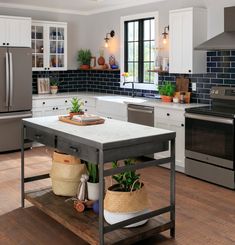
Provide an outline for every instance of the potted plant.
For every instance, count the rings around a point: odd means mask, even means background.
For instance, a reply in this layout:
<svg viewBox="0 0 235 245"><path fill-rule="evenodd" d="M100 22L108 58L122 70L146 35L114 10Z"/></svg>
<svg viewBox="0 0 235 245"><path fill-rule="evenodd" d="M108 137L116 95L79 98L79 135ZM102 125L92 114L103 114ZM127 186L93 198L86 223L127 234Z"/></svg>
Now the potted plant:
<svg viewBox="0 0 235 245"><path fill-rule="evenodd" d="M88 49L84 50L82 49L78 51L78 55L77 60L80 64L80 68L83 69L88 69L90 68L90 64L92 55L91 56L91 51Z"/></svg>
<svg viewBox="0 0 235 245"><path fill-rule="evenodd" d="M50 77L50 90L52 94L56 94L58 92L58 88L59 82L58 78L54 77Z"/></svg>
<svg viewBox="0 0 235 245"><path fill-rule="evenodd" d="M161 96L162 101L165 102L171 102L174 94L175 92L175 86L171 83L169 81L165 81L164 80L163 85L159 86L159 92Z"/></svg>
<svg viewBox="0 0 235 245"><path fill-rule="evenodd" d="M77 97L73 97L75 98L72 98L71 102L72 106L70 110L70 118L71 118L75 115L82 115L84 114L84 110L83 112L82 107L85 104L81 101L82 100L77 98Z"/></svg>
<svg viewBox="0 0 235 245"><path fill-rule="evenodd" d="M116 183L108 188L104 201L104 217L107 223L114 224L123 221L127 219L132 218L145 213L148 212L148 202L147 193L144 185L140 179L140 174L137 174L136 171L126 171L112 176ZM144 224L148 221L145 220L138 222L125 227L134 227L139 226ZM124 160L124 166L135 164L135 161L131 159ZM118 168L120 162L116 161L112 163L113 168Z"/></svg>
<svg viewBox="0 0 235 245"><path fill-rule="evenodd" d="M89 178L87 183L88 195L88 199L94 201L98 200L99 198L99 178L98 165L96 164L90 163L92 162L87 162L87 167Z"/></svg>

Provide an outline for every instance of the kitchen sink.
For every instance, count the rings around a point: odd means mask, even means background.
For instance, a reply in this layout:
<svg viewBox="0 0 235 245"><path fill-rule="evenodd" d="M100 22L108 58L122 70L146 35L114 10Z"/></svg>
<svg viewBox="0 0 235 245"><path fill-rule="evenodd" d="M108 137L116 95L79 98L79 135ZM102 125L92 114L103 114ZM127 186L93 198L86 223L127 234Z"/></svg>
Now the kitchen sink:
<svg viewBox="0 0 235 245"><path fill-rule="evenodd" d="M122 103L142 103L146 101L145 99L139 98L126 97L120 96L101 96L97 97L97 99L102 100L113 102Z"/></svg>

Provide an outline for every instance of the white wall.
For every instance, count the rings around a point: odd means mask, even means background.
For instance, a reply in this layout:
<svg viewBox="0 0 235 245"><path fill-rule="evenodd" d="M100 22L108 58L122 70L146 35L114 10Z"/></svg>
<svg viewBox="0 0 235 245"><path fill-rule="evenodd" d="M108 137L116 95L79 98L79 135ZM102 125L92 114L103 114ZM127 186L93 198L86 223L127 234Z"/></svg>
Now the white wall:
<svg viewBox="0 0 235 245"><path fill-rule="evenodd" d="M116 34L115 38L110 42L110 47L104 51L107 58L110 54L114 54L118 62L120 58L119 46L120 28L120 17L123 16L146 12L159 11L159 36L163 31L164 26L168 25L169 20L168 15L169 10L193 6L204 7L208 9L208 38L217 35L223 31L224 19L223 7L235 6L235 0L166 0L168 1L159 2L115 11L107 12L90 16L84 16L60 14L46 12L26 10L19 10L3 8L0 8L0 14L22 16L29 16L35 19L42 20L63 21L68 22L68 69L75 69L78 67L76 59L78 49L83 48L90 48L94 56L99 57L99 49L104 46L104 38L107 32L109 32L113 29L115 30ZM187 38L187 33L185 33L185 34Z"/></svg>
<svg viewBox="0 0 235 245"><path fill-rule="evenodd" d="M37 20L56 21L67 22L68 24L68 68L71 69L77 69L78 67L77 60L76 62L77 57L77 53L78 49L83 48L88 48L86 41L87 39L86 34L87 34L85 22L86 16L70 15L53 13L37 11L28 10L12 9L0 8L0 15L26 16L30 17L33 19Z"/></svg>

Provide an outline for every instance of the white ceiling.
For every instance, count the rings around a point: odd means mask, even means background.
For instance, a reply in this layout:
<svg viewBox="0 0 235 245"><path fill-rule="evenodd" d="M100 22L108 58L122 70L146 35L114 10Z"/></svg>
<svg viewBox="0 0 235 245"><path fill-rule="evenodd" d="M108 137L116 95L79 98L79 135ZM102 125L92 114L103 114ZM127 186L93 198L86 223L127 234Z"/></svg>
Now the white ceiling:
<svg viewBox="0 0 235 245"><path fill-rule="evenodd" d="M88 15L98 13L129 7L136 6L148 3L158 2L161 1L166 1L164 0L66 0L36 0L38 1L32 0L0 0L0 7L11 8L29 9L34 10L53 12L63 13L74 14Z"/></svg>

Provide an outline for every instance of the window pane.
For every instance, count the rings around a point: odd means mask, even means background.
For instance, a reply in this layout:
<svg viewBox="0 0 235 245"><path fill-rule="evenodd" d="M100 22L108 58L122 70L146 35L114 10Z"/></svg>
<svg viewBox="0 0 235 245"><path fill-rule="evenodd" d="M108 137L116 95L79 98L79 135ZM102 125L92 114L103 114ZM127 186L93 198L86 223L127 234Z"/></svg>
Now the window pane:
<svg viewBox="0 0 235 245"><path fill-rule="evenodd" d="M144 40L150 40L150 20L144 20Z"/></svg>
<svg viewBox="0 0 235 245"><path fill-rule="evenodd" d="M133 22L129 22L128 25L128 41L133 41L134 39L134 23Z"/></svg>
<svg viewBox="0 0 235 245"><path fill-rule="evenodd" d="M139 24L136 20L134 23L134 40L137 41L139 40Z"/></svg>
<svg viewBox="0 0 235 245"><path fill-rule="evenodd" d="M138 46L138 42L135 42L134 45L134 60L137 61L138 61L138 52L139 50Z"/></svg>
<svg viewBox="0 0 235 245"><path fill-rule="evenodd" d="M150 83L150 72L147 71L150 70L150 63L144 63L144 82L149 83Z"/></svg>
<svg viewBox="0 0 235 245"><path fill-rule="evenodd" d="M144 41L144 61L150 61L150 50L151 46L150 48L150 42L146 41L145 43Z"/></svg>
<svg viewBox="0 0 235 245"><path fill-rule="evenodd" d="M128 43L128 61L133 61L134 56L133 58L134 47L134 44L132 43Z"/></svg>
<svg viewBox="0 0 235 245"><path fill-rule="evenodd" d="M151 19L151 40L155 40L155 20L153 19Z"/></svg>
<svg viewBox="0 0 235 245"><path fill-rule="evenodd" d="M156 53L155 46L155 41L151 41L150 45L151 43L150 57L151 55L150 60L153 61L155 60L155 51Z"/></svg>
<svg viewBox="0 0 235 245"><path fill-rule="evenodd" d="M136 63L138 62L134 63L134 82L138 82L138 63Z"/></svg>
<svg viewBox="0 0 235 245"><path fill-rule="evenodd" d="M131 80L132 82L134 69L133 63L129 62L128 63L128 70L130 82Z"/></svg>

